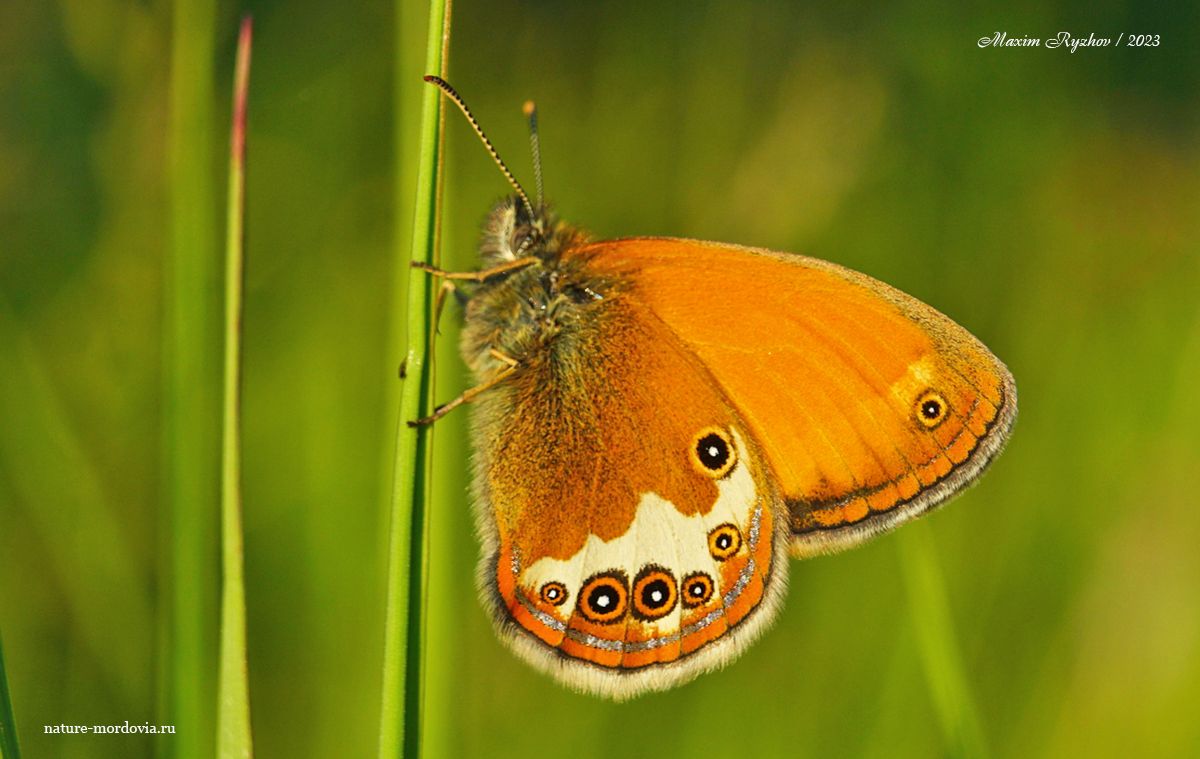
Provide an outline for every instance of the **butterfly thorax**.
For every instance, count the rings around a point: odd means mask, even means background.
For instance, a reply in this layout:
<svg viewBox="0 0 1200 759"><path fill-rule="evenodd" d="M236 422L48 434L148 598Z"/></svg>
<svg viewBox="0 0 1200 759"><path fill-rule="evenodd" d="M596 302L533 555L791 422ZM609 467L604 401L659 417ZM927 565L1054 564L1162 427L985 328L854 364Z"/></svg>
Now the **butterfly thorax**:
<svg viewBox="0 0 1200 759"><path fill-rule="evenodd" d="M491 352L497 351L521 363L559 359L570 360L585 348L607 300L615 291L613 281L588 273L580 262L563 260L564 251L587 242L587 237L580 229L561 221L545 206L531 214L517 197L510 197L497 204L485 223L479 249L484 270L525 258L536 259L532 264L485 280L469 296L462 348L465 361L481 381L502 365Z"/></svg>

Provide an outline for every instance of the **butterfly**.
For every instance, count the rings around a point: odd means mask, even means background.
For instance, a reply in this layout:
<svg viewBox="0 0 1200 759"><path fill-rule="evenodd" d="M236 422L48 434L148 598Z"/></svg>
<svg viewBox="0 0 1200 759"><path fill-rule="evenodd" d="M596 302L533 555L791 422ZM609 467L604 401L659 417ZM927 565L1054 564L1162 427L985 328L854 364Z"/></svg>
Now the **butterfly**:
<svg viewBox="0 0 1200 759"><path fill-rule="evenodd" d="M841 551L932 510L976 480L1004 446L1015 419L1018 399L1012 374L978 339L928 305L870 277L822 260L755 248L686 239L643 237L597 241L557 218L542 200L536 111L527 103L538 193L531 202L453 87L438 77L428 76L462 111L516 192L493 208L483 228L480 271L455 274L425 266L466 301L461 351L478 384L418 423L429 423L463 402L472 402L475 514L483 545L478 573L480 592L500 637L526 661L575 689L619 700L671 687L733 660L762 634L783 606L789 559Z"/></svg>

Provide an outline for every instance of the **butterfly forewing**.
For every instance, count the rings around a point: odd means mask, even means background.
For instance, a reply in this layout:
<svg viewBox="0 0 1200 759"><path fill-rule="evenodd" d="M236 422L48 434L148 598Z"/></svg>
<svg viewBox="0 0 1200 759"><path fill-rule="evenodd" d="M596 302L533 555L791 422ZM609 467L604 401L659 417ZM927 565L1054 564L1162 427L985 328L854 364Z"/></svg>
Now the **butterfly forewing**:
<svg viewBox="0 0 1200 759"><path fill-rule="evenodd" d="M701 363L739 413L766 458L789 509L794 553L804 555L835 550L857 543L937 505L976 477L1003 445L1016 412L1015 386L1005 366L968 332L932 308L876 280L823 261L744 247L666 238L637 238L596 243L571 250L567 257L630 285L630 296L654 313Z"/></svg>

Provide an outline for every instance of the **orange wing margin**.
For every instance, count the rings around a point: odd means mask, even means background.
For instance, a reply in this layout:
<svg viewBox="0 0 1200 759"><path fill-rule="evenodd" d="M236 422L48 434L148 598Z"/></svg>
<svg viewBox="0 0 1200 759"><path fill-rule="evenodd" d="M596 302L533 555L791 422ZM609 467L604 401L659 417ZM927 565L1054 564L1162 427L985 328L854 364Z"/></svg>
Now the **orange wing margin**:
<svg viewBox="0 0 1200 759"><path fill-rule="evenodd" d="M766 455L789 506L795 555L829 552L854 545L938 505L973 480L1003 446L1016 414L1016 387L1006 367L967 331L924 303L865 275L816 259L738 246L668 238L634 238L593 243L567 251L563 258L577 258L595 272L615 276L631 284L630 296L643 301L702 361L746 421Z"/></svg>

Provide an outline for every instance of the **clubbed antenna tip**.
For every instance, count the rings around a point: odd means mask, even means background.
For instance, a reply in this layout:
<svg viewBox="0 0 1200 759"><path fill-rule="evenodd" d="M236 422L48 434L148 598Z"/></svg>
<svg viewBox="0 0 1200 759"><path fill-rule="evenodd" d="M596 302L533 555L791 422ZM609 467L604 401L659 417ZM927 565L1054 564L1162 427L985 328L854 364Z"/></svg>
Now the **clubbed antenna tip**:
<svg viewBox="0 0 1200 759"><path fill-rule="evenodd" d="M522 200L531 218L534 214L534 209L527 194L503 161L494 147L481 128L463 99L451 85L440 77L433 75L427 75L422 78L427 82L435 85L460 109L506 178Z"/></svg>
<svg viewBox="0 0 1200 759"><path fill-rule="evenodd" d="M540 154L540 142L538 130L537 105L530 99L523 104L523 112L529 122L531 150L535 177L536 198L539 209L543 206L544 197L543 190L542 164Z"/></svg>

